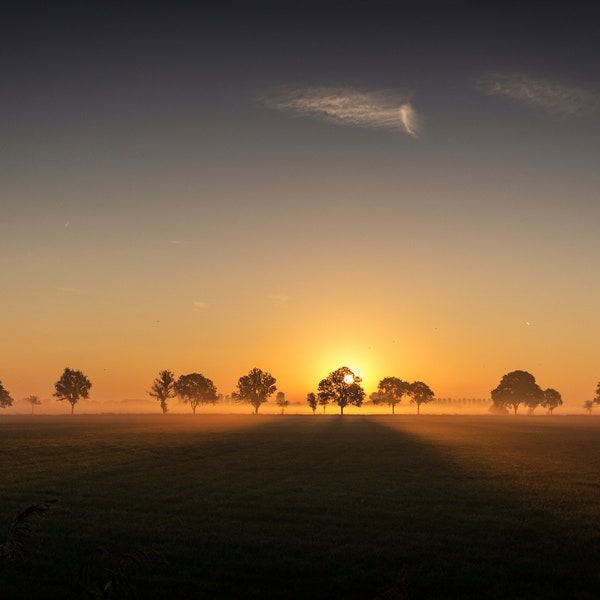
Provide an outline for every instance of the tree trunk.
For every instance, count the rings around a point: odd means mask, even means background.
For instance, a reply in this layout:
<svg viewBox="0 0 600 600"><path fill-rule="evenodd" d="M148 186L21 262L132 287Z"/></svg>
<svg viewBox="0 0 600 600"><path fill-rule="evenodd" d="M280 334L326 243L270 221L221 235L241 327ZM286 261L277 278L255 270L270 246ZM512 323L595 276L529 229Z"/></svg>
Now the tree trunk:
<svg viewBox="0 0 600 600"><path fill-rule="evenodd" d="M395 406L392 402L392 415L396 414L395 413Z"/></svg>
<svg viewBox="0 0 600 600"><path fill-rule="evenodd" d="M74 405L76 404L72 403L71 404L71 417L74 413Z"/></svg>
<svg viewBox="0 0 600 600"><path fill-rule="evenodd" d="M342 404L340 407L341 412L340 413L342 417L344 413L344 407Z"/></svg>
<svg viewBox="0 0 600 600"><path fill-rule="evenodd" d="M417 414L420 415L420 403L417 403L417 407L418 411Z"/></svg>

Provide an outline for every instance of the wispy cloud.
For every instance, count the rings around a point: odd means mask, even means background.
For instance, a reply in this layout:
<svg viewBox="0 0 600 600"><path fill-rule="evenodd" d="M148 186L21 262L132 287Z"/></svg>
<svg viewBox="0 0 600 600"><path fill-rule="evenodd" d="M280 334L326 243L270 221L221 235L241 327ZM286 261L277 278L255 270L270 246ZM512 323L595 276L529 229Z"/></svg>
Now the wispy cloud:
<svg viewBox="0 0 600 600"><path fill-rule="evenodd" d="M277 293L275 294L271 294L267 296L268 300L274 305L276 306L280 306L289 302L290 298L290 296L283 294Z"/></svg>
<svg viewBox="0 0 600 600"><path fill-rule="evenodd" d="M201 310L205 309L209 307L209 303L204 301L194 301L194 307Z"/></svg>
<svg viewBox="0 0 600 600"><path fill-rule="evenodd" d="M533 78L522 74L490 73L476 81L476 88L480 91L487 94L504 96L545 110L549 112L570 115L584 114L595 110L598 105L598 98L596 94L584 88L567 85L542 79Z"/></svg>
<svg viewBox="0 0 600 600"><path fill-rule="evenodd" d="M405 94L388 90L366 91L340 87L311 87L301 88L281 87L259 97L259 101L270 108L302 115L311 116L342 125L369 128L381 128L405 133L413 137L418 137L418 121L416 112Z"/></svg>

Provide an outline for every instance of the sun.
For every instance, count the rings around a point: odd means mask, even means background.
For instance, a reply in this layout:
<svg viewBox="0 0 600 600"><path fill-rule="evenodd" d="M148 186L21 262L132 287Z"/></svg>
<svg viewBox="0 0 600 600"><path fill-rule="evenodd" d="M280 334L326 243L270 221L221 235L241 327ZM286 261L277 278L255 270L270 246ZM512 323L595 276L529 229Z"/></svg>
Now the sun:
<svg viewBox="0 0 600 600"><path fill-rule="evenodd" d="M354 380L354 375L350 373L349 373L344 376L344 383L348 384L349 385L354 383L355 379Z"/></svg>

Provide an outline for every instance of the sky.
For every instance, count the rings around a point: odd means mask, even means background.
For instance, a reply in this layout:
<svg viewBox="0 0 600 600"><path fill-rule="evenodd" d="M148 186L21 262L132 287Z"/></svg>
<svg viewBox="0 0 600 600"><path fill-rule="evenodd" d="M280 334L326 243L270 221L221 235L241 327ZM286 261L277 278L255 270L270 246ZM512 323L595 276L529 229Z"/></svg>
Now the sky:
<svg viewBox="0 0 600 600"><path fill-rule="evenodd" d="M66 366L83 371L92 382L91 398L100 403L144 398L159 370L203 373L226 395L253 366L271 372L289 400L303 400L329 372L345 364L362 376L367 394L386 376L425 381L439 397L487 398L505 373L519 369L532 372L541 388L557 388L567 406L578 407L593 395L600 376L597 357L600 236L600 169L600 43L592 17L577 2L553 8L540 3L453 3L446 6L353 1L321 3L230 3L192 8L182 3L22 3L6 10L0 29L0 274L2 282L0 380L16 400L36 393L50 410L53 386Z"/></svg>

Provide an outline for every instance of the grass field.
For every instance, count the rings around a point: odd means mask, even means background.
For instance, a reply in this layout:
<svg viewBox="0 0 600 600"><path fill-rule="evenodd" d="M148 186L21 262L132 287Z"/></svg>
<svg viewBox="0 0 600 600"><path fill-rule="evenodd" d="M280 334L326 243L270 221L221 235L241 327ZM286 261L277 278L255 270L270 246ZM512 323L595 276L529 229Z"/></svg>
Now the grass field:
<svg viewBox="0 0 600 600"><path fill-rule="evenodd" d="M593 417L271 416L200 415L178 415L39 417L0 417L0 534L27 505L56 497L60 501L43 517L29 543L31 553L27 561L8 564L0 574L0 598L76 598L78 575L85 564L106 581L104 568L116 570L118 557L142 549L146 558L126 569L138 598L600 598L600 420ZM101 564L89 561L99 546L111 553Z"/></svg>

